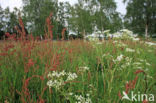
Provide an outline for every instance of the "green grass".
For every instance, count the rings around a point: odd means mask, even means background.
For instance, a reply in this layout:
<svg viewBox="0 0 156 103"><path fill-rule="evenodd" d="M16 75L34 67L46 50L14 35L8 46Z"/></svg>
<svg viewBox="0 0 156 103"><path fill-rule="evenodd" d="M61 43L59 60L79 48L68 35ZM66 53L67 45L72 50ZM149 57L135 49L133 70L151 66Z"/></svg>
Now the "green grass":
<svg viewBox="0 0 156 103"><path fill-rule="evenodd" d="M2 103L6 101L10 103L50 103L73 103L78 102L76 95L91 99L92 103L130 103L130 101L126 100L121 101L118 95L119 91L123 97L122 91L127 91L125 86L128 81L134 81L135 78L138 77L134 88L130 88L128 93L129 97L132 91L136 93L140 92L140 94L152 94L156 96L156 48L153 46L148 46L143 43L139 41L135 42L128 40L124 40L116 42L109 40L101 42L88 42L76 40L74 41L58 41L54 42L48 41L39 41L17 42L4 42L0 44L0 102ZM61 72L64 70L67 73L76 73L78 77L62 85L57 89L54 87L49 88L47 84L48 80L57 80L61 79L65 81L68 75L56 78L58 77L48 77L48 73L53 73L54 71ZM134 52L127 52L125 48L130 48L136 51ZM117 61L117 58L121 55L123 55L121 60ZM134 73L139 70L145 71L138 74ZM85 70L81 67L88 67L90 70ZM138 65L134 64L137 62L141 63ZM126 44L125 46L121 46L122 44ZM135 103L143 103L141 101ZM8 53L5 56L4 53ZM70 92L73 95L69 95ZM14 47L9 46L13 45ZM89 94L89 97L86 95Z"/></svg>

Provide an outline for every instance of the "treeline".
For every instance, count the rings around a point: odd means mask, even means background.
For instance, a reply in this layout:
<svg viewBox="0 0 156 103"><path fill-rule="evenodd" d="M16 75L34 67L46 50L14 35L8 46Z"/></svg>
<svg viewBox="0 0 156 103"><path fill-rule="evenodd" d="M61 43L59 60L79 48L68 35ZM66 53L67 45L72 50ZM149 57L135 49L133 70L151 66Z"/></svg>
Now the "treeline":
<svg viewBox="0 0 156 103"><path fill-rule="evenodd" d="M63 29L66 28L65 35L70 34L76 34L79 36L78 37L82 38L86 35L92 34L96 31L103 31L108 29L112 31L110 32L115 32L123 28L126 28L131 30L141 35L145 34L152 34L156 33L156 28L155 30L156 24L156 1L154 0L123 0L123 2L127 3L127 13L123 18L120 13L116 11L117 7L116 2L113 0L79 0L77 1L79 2L74 5L70 5L69 2L58 2L58 0L22 0L23 2L23 6L21 10L20 10L16 8L12 11L9 10L9 8L3 9L0 6L0 31L14 33L12 32L16 32L14 28L18 25L18 18L21 17L24 23L25 27L29 34L31 33L35 36L40 36L45 34L45 31L47 31L46 20L50 13L52 13L52 18L51 18L53 37L54 39L59 38L61 38L61 34Z"/></svg>

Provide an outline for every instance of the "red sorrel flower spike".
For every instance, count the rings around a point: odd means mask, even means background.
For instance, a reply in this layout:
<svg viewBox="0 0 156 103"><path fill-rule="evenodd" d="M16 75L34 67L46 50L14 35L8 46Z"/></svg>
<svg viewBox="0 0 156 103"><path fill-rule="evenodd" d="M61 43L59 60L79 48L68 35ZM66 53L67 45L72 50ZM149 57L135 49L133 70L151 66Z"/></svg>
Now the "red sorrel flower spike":
<svg viewBox="0 0 156 103"><path fill-rule="evenodd" d="M118 95L121 100L122 96L119 90Z"/></svg>
<svg viewBox="0 0 156 103"><path fill-rule="evenodd" d="M147 102L149 101L145 100L141 103L149 103Z"/></svg>
<svg viewBox="0 0 156 103"><path fill-rule="evenodd" d="M10 33L9 34L8 32L4 34L8 37L10 37Z"/></svg>
<svg viewBox="0 0 156 103"><path fill-rule="evenodd" d="M134 80L132 82L132 88L134 89L137 81L138 79L137 75Z"/></svg>
<svg viewBox="0 0 156 103"><path fill-rule="evenodd" d="M33 60L31 59L29 59L28 62L28 67L35 65L34 64Z"/></svg>
<svg viewBox="0 0 156 103"><path fill-rule="evenodd" d="M53 26L51 24L52 13L51 12L48 18L47 16L46 23L48 28L48 32L50 36L50 39L53 39L53 31L52 30Z"/></svg>
<svg viewBox="0 0 156 103"><path fill-rule="evenodd" d="M19 23L22 29L22 35L21 33L22 39L25 39L26 34L24 24L21 17L19 17Z"/></svg>
<svg viewBox="0 0 156 103"><path fill-rule="evenodd" d="M0 56L4 56L8 55L8 53L0 53Z"/></svg>
<svg viewBox="0 0 156 103"><path fill-rule="evenodd" d="M126 90L125 92L128 94L130 87L129 81L128 84L127 82L125 86Z"/></svg>
<svg viewBox="0 0 156 103"><path fill-rule="evenodd" d="M61 35L62 33L62 39L60 40L64 40L65 36L64 36L66 29L67 28L63 28Z"/></svg>
<svg viewBox="0 0 156 103"><path fill-rule="evenodd" d="M145 74L144 70L138 70L133 74L137 74L144 73Z"/></svg>
<svg viewBox="0 0 156 103"><path fill-rule="evenodd" d="M56 71L58 70L53 68L51 69L49 70L51 71Z"/></svg>

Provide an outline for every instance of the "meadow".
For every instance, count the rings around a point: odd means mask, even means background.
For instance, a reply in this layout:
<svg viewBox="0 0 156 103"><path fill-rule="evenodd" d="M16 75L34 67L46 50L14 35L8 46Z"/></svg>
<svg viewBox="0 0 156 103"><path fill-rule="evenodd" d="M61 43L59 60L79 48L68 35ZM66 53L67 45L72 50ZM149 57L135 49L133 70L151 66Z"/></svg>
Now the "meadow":
<svg viewBox="0 0 156 103"><path fill-rule="evenodd" d="M92 41L79 40L63 41L56 41L46 40L40 41L36 40L32 38L33 39L29 40L18 41L10 40L4 41L0 43L0 103L132 103L126 99L122 100L123 92L130 96L132 91L137 94L138 94L136 98L140 98L141 100L133 101L133 103L149 103L154 103L153 99L150 94L156 95L156 47L154 43L143 40L121 39L116 40L112 39L101 41L96 40ZM148 97L141 98L141 94L149 94Z"/></svg>

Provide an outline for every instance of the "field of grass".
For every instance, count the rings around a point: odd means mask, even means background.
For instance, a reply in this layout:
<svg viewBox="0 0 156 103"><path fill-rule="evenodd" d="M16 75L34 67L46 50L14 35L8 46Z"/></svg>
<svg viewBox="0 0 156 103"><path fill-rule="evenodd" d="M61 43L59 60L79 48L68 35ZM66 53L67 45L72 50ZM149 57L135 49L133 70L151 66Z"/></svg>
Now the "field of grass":
<svg viewBox="0 0 156 103"><path fill-rule="evenodd" d="M156 97L156 46L151 46L147 44L143 41L121 40L109 40L100 42L98 41L89 42L80 40L66 41L54 41L54 42L46 40L44 41L37 41L8 41L0 42L0 103L132 103L131 101L124 99L122 101L123 94L123 90L130 98L132 91L137 94L137 99L142 94L152 94ZM150 102L153 98L148 95L148 98L141 98L140 101L132 101L135 103L154 103L154 101Z"/></svg>

